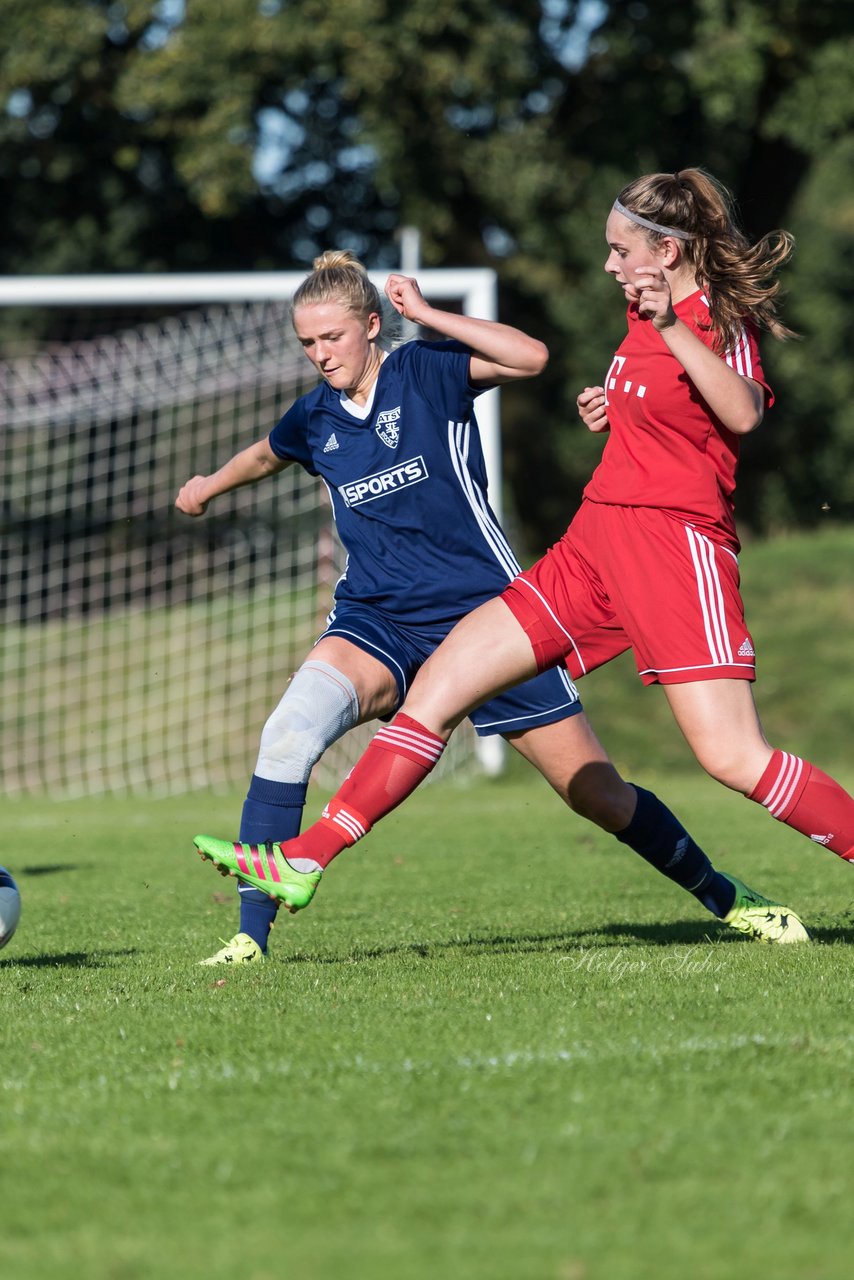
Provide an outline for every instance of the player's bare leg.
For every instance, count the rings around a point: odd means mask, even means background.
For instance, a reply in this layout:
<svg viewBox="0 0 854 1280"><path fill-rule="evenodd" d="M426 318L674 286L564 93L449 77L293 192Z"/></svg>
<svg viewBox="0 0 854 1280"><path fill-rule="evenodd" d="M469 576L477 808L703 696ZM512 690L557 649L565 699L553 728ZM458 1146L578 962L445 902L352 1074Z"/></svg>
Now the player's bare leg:
<svg viewBox="0 0 854 1280"><path fill-rule="evenodd" d="M770 761L773 750L765 737L754 701L751 682L738 679L719 679L661 686L679 726L702 767L713 777L731 789L747 794L751 791Z"/></svg>
<svg viewBox="0 0 854 1280"><path fill-rule="evenodd" d="M583 712L552 724L506 735L509 743L541 773L561 798L575 812L611 833L623 830L630 823L638 801L635 789L622 779L596 735L590 722Z"/></svg>
<svg viewBox="0 0 854 1280"><path fill-rule="evenodd" d="M764 942L788 943L807 940L808 935L794 911L755 892L734 877L719 871L669 808L653 793L624 781L608 757L585 715L579 714L554 724L507 736L514 747L540 771L565 802L578 813L596 823L641 856L660 873L691 894L714 915L737 930Z"/></svg>
<svg viewBox="0 0 854 1280"><path fill-rule="evenodd" d="M443 642L426 661L420 670L404 705L405 713L445 741L469 712L503 691L536 675L537 667L531 645L522 627L501 598L496 598L485 603L458 622Z"/></svg>
<svg viewBox="0 0 854 1280"><path fill-rule="evenodd" d="M846 861L854 862L854 799L832 778L806 760L772 747L765 737L756 711L751 686L745 681L730 679L664 686L665 694L683 733L703 768L719 781L767 808L773 817L835 852Z"/></svg>

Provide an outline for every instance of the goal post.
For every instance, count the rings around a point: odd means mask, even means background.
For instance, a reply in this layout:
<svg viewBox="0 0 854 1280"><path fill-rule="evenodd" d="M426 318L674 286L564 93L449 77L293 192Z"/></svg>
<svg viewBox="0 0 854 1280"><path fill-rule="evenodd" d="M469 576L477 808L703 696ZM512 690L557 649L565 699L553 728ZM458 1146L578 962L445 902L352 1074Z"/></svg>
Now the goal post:
<svg viewBox="0 0 854 1280"><path fill-rule="evenodd" d="M0 527L0 659L4 692L0 721L0 784L6 794L79 795L115 792L169 793L244 785L254 762L261 725L321 629L343 561L323 484L295 466L280 475L274 486L251 486L222 498L204 519L190 522L174 511L174 495L190 474L212 470L244 445L265 434L293 400L317 380L292 334L288 304L304 272L0 278L0 382ZM488 269L421 270L416 273L426 298L487 318L496 316L495 275ZM479 396L477 409L494 508L500 512L501 478L498 391ZM454 735L444 771L462 768L476 756L490 773L500 768L502 743L476 739L467 726ZM373 729L364 725L328 751L315 776L323 785L336 786L363 749ZM38 342L26 337L32 312L48 316ZM381 288L386 274L370 273Z"/></svg>
<svg viewBox="0 0 854 1280"><path fill-rule="evenodd" d="M202 304L278 301L288 302L305 278L304 272L234 272L230 273L181 273L140 275L0 277L0 308L15 307L109 307L175 305L191 307ZM419 284L427 300L458 301L464 314L497 320L497 275L491 268L432 268L418 271ZM497 388L483 393L478 399L477 412L493 510L500 519L502 482L499 395ZM368 272L371 280L381 290L389 273Z"/></svg>

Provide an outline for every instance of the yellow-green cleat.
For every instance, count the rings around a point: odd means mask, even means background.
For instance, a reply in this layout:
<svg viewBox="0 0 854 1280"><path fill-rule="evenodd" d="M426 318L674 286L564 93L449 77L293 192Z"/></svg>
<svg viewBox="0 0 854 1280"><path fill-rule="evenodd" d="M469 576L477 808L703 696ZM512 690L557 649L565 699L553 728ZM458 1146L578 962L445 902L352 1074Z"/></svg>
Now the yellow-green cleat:
<svg viewBox="0 0 854 1280"><path fill-rule="evenodd" d="M269 842L260 845L227 841L199 834L194 839L194 844L202 857L213 862L222 875L231 875L282 903L292 914L308 905L323 874L320 869L308 872L301 872L292 867L282 853L280 844Z"/></svg>
<svg viewBox="0 0 854 1280"><path fill-rule="evenodd" d="M229 941L221 940L224 946L213 955L197 963L202 966L210 966L224 964L242 965L264 961L264 954L255 940L245 933L238 933Z"/></svg>
<svg viewBox="0 0 854 1280"><path fill-rule="evenodd" d="M788 944L809 942L809 935L798 915L788 907L774 902L755 892L735 877L721 873L734 887L736 896L732 909L723 919L723 923L756 940L772 944Z"/></svg>

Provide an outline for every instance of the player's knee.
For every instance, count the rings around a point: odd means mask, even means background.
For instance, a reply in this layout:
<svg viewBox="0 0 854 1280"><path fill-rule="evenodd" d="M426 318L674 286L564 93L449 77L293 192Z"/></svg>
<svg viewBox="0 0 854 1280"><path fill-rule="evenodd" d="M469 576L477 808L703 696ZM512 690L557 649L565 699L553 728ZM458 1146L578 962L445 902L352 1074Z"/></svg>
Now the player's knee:
<svg viewBox="0 0 854 1280"><path fill-rule="evenodd" d="M707 774L715 780L730 789L745 794L750 792L764 767L764 756L755 752L736 748L729 749L717 747L695 752L698 761Z"/></svg>
<svg viewBox="0 0 854 1280"><path fill-rule="evenodd" d="M448 698L440 696L432 697L429 690L421 690L416 686L399 709L423 726L447 741L466 715L466 710L448 713Z"/></svg>
<svg viewBox="0 0 854 1280"><path fill-rule="evenodd" d="M330 745L359 721L359 699L352 682L341 672L325 663L310 660L296 672L280 702L267 721L262 732L256 771L259 776L290 781L307 781L314 765Z"/></svg>

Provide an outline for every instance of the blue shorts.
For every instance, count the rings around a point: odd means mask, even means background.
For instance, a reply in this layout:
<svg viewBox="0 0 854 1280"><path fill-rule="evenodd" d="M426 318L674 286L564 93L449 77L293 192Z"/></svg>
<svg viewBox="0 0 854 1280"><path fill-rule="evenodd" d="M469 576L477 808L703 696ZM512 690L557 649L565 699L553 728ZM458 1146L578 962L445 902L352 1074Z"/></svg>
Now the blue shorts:
<svg viewBox="0 0 854 1280"><path fill-rule="evenodd" d="M400 706L403 702L413 679L424 662L443 640L457 620L432 626L404 626L369 605L346 602L336 606L327 619L327 627L322 636L339 636L379 660L392 672L397 685ZM490 700L471 713L469 718L480 736L511 733L557 722L583 710L576 688L564 667L554 667Z"/></svg>

